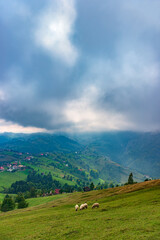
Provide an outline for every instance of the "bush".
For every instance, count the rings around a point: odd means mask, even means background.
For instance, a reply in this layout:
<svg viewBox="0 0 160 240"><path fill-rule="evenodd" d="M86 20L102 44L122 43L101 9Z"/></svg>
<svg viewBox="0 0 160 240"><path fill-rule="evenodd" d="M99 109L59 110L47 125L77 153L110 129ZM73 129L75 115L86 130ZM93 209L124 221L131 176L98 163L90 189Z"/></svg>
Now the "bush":
<svg viewBox="0 0 160 240"><path fill-rule="evenodd" d="M18 194L16 198L16 202L18 202L18 209L23 208L29 207L28 206L28 204L25 199L22 193Z"/></svg>
<svg viewBox="0 0 160 240"><path fill-rule="evenodd" d="M12 197L7 194L4 199L1 206L1 211L5 212L13 210L15 207L15 203L12 198Z"/></svg>

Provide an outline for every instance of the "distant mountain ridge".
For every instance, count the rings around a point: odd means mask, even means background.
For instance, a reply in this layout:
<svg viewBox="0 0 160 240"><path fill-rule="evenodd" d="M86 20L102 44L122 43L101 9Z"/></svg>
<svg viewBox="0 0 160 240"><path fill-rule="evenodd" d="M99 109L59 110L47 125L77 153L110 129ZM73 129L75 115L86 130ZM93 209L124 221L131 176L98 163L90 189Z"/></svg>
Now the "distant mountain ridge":
<svg viewBox="0 0 160 240"><path fill-rule="evenodd" d="M87 138L87 135L79 135L78 138L80 140L88 146L98 152L104 155L109 157L112 161L116 162L123 166L140 172L146 175L148 175L154 178L160 178L160 133L150 133L128 132L107 132L109 133L95 134L90 134Z"/></svg>
<svg viewBox="0 0 160 240"><path fill-rule="evenodd" d="M81 148L81 144L65 136L59 135L48 134L44 134L38 133L40 134L27 134L21 135L15 134L15 137L11 138L6 136L6 139L4 134L0 143L0 148L9 149L14 150L20 152L28 152L33 153L46 152L63 151L68 152L73 151L77 151ZM0 138L1 140L1 136L0 134Z"/></svg>
<svg viewBox="0 0 160 240"><path fill-rule="evenodd" d="M160 178L160 133L148 133L126 132L108 132L106 133L97 133L70 135L65 134L65 136L61 134L46 134L42 133L32 134L0 134L0 149L9 149L20 152L40 153L41 152L82 152L84 156L82 162L80 158L76 160L81 162L82 165L97 169L100 173L100 177L104 179L121 179L123 181L127 178L127 174L131 171L142 173L138 178L142 180L142 175L147 175L153 178Z"/></svg>

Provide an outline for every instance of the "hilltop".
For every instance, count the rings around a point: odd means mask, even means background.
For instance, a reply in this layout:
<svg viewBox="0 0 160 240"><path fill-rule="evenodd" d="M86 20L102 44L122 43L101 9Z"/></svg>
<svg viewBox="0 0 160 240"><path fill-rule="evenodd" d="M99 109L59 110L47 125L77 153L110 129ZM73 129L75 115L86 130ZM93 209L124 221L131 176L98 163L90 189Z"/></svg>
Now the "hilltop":
<svg viewBox="0 0 160 240"><path fill-rule="evenodd" d="M20 239L39 239L43 240L60 239L78 239L108 239L110 240L114 239L118 240L123 239L133 239L131 240L141 239L145 240L150 239L159 240L159 227L160 223L159 214L160 201L159 197L160 193L160 180L155 180L117 188L104 190L93 191L85 193L76 193L64 195L62 193L62 198L37 206L25 209L26 210L15 210L11 212L0 214L1 239L19 240ZM86 210L75 212L74 207L75 203L83 203L88 202L89 208ZM100 203L100 208L92 210L91 205L97 201Z"/></svg>

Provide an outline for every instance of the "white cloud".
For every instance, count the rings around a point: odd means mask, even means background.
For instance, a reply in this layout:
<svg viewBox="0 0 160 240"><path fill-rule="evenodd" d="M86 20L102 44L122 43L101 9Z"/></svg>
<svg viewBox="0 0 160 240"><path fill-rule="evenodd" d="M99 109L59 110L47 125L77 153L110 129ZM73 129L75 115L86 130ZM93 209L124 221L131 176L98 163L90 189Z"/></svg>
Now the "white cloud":
<svg viewBox="0 0 160 240"><path fill-rule="evenodd" d="M116 130L120 130L128 128L133 128L132 124L127 121L125 117L122 114L114 112L109 109L107 111L100 108L98 109L96 104L97 100L100 96L100 89L93 85L90 85L84 90L82 95L79 99L73 100L68 102L65 107L64 114L67 120L73 123L72 124L70 131L92 131L90 132L99 131Z"/></svg>
<svg viewBox="0 0 160 240"><path fill-rule="evenodd" d="M87 72L81 80L81 86L79 86L79 90L80 94L79 98L68 101L64 109L64 114L67 120L73 123L71 130L86 131L120 130L138 130L145 131L151 128L154 132L159 127L155 124L151 126L150 122L145 124L142 117L145 113L147 108L150 115L152 107L149 110L149 97L150 92L158 87L160 74L159 67L159 63L155 62L153 58L146 58L146 54L142 56L138 53L134 52L129 52L113 60L105 60L99 59L92 60ZM146 123L148 116L146 116Z"/></svg>
<svg viewBox="0 0 160 240"><path fill-rule="evenodd" d="M0 133L6 132L21 133L31 133L42 132L46 132L46 129L33 127L24 127L18 124L16 124L10 121L5 121L4 119L0 119Z"/></svg>
<svg viewBox="0 0 160 240"><path fill-rule="evenodd" d="M76 13L74 5L74 0L56 0L51 3L49 7L43 11L41 15L38 18L38 23L35 32L35 40L37 44L45 49L50 54L54 57L56 57L68 65L74 65L78 57L78 51L76 48L73 44L71 39L73 34L74 26L74 22L76 17Z"/></svg>

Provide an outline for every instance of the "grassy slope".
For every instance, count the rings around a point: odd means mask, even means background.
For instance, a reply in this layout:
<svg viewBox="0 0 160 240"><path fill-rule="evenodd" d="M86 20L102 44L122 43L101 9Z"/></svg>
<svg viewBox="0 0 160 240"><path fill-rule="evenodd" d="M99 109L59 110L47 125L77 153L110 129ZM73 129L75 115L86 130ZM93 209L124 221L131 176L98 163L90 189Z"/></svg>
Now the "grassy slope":
<svg viewBox="0 0 160 240"><path fill-rule="evenodd" d="M27 176L28 172L28 170L24 170L26 171L21 171L13 172L9 173L11 172L0 172L0 191L4 190L3 189L3 187L7 187L6 188L10 187L12 183L16 181L25 180Z"/></svg>
<svg viewBox="0 0 160 240"><path fill-rule="evenodd" d="M25 200L29 203L29 207L37 206L38 205L47 204L47 203L55 201L55 200L67 197L69 194L59 194L57 195L56 195L45 197L32 198Z"/></svg>
<svg viewBox="0 0 160 240"><path fill-rule="evenodd" d="M6 194L0 193L0 202L1 204Z"/></svg>
<svg viewBox="0 0 160 240"><path fill-rule="evenodd" d="M111 161L106 157L99 155L89 149L85 149L87 150L77 152L67 153L50 153L45 156L41 156L40 154L34 155L33 159L28 161L24 159L30 155L25 154L19 155L19 153L11 151L1 151L1 165L3 166L2 162L7 162L8 157L12 159L12 163L16 161L21 162L21 164L32 168L40 173L47 173L51 172L54 179L59 181L62 185L66 183L70 185L75 185L77 178L87 181L85 178L80 172L74 171L75 167L83 169L88 177L90 169L97 169L99 173L99 178L95 179L91 178L95 185L105 180L109 182L112 181L116 184L123 183L127 181L129 175L131 170L123 168L119 165ZM4 189L1 187L9 187L14 182L18 180L24 180L26 176L18 171L17 173L10 173L6 172L0 173L0 192ZM144 180L144 176L140 174L133 171L134 179L135 181L140 182ZM69 180L63 178L64 174L67 175L72 176L72 181L67 181ZM66 163L69 164L70 167L66 167Z"/></svg>
<svg viewBox="0 0 160 240"><path fill-rule="evenodd" d="M10 212L0 214L0 226L1 232L0 239L6 240L31 239L51 240L52 239L66 239L73 240L84 239L88 240L92 239L125 240L148 240L152 239L159 240L160 218L160 180L156 180L154 181L141 183L129 186L120 187L113 189L94 191L86 193L75 193L49 203L23 210L17 210ZM81 203L86 202L90 205L87 210L75 212L74 207L75 203ZM90 206L95 201L100 202L100 208L92 210Z"/></svg>
<svg viewBox="0 0 160 240"><path fill-rule="evenodd" d="M73 176L73 175L66 172L65 171L63 174L62 170L61 170L52 166L48 164L51 162L52 162L50 158L44 157L40 157L38 158L38 162L33 162L33 163L26 161L24 161L24 158L28 155L24 154L21 156L20 157L18 153L13 152L4 151L0 153L3 157L3 161L6 160L8 161L8 157L10 157L11 162L20 160L22 164L33 168L35 170L40 172L38 173L43 173L47 174L50 172L52 173L53 177L53 179L59 181L62 185L66 183L69 185L75 185L76 183L76 181L71 181L62 178L64 174L65 173L66 175L68 174ZM13 182L22 180L26 180L29 170L24 170L26 171L6 172L8 171L0 172L0 191L3 191L3 187L7 188L10 187Z"/></svg>
<svg viewBox="0 0 160 240"><path fill-rule="evenodd" d="M26 180L28 172L28 170L24 170L26 171L19 171L11 173L9 172L0 172L0 191L3 191L4 188L3 187L7 188L11 186L12 183L18 181L22 180ZM70 181L66 180L63 179L59 177L53 176L53 179L59 181L62 185L66 183L69 185L75 185L75 182ZM42 168L40 172L43 172L43 169L45 173L49 173L50 171L46 168ZM37 170L36 167L35 170Z"/></svg>

